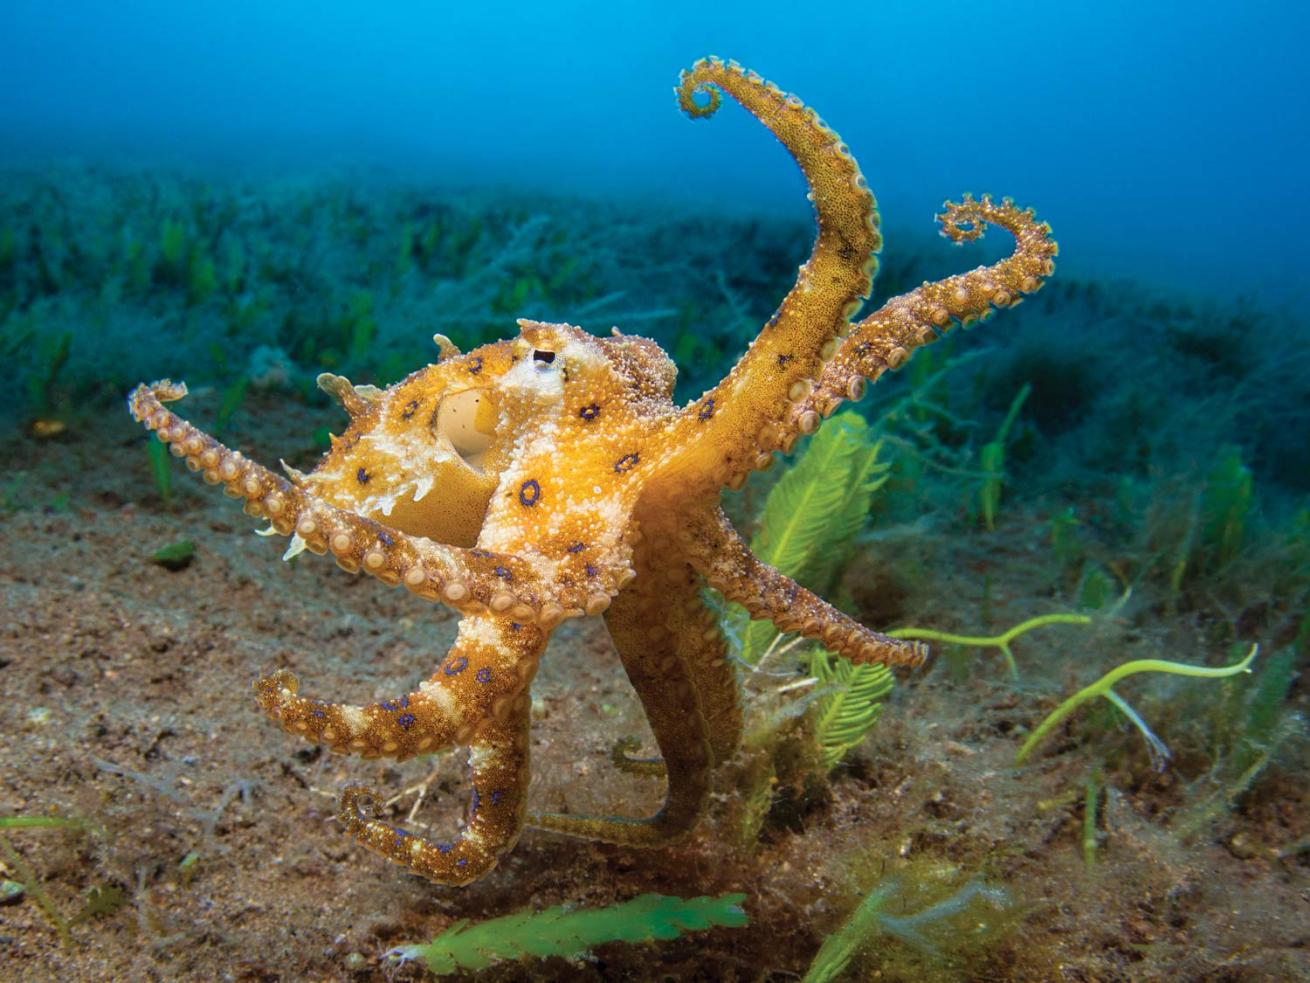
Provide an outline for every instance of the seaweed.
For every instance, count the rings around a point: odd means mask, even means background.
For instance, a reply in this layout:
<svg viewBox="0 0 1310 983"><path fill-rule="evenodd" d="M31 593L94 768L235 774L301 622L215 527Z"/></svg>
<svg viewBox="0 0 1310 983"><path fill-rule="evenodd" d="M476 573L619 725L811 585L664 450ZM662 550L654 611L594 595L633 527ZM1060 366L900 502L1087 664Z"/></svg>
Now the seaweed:
<svg viewBox="0 0 1310 983"><path fill-rule="evenodd" d="M56 932L62 945L71 948L75 943L71 930L73 926L97 916L115 911L124 903L126 896L122 889L114 885L96 885L91 888L81 909L71 919L64 917L45 890L38 876L12 844L7 835L7 830L30 829L68 829L78 833L94 832L103 835L103 831L86 820L76 817L48 816L0 816L0 854L18 876L17 884L23 889L19 892L9 891L9 897L19 898L24 893L30 894Z"/></svg>
<svg viewBox="0 0 1310 983"><path fill-rule="evenodd" d="M146 447L151 474L157 491L165 509L172 510L174 502L172 487L172 469L171 458L167 445L161 440L150 437L147 442Z"/></svg>
<svg viewBox="0 0 1310 983"><path fill-rule="evenodd" d="M926 879L906 879L892 875L879 881L834 933L826 939L807 971L802 983L830 983L842 977L861 951L883 937L912 949L938 967L949 961L949 954L964 947L984 942L996 934L997 925L987 918L974 915L981 902L1001 912L1012 906L1008 892L973 877L945 895L926 884ZM895 979L923 978L921 964L912 975L890 974ZM907 914L893 914L893 909L917 903L921 905Z"/></svg>
<svg viewBox="0 0 1310 983"><path fill-rule="evenodd" d="M67 330L56 334L43 334L37 340L37 363L26 376L25 383L30 413L38 417L48 417L55 409L53 391L57 377L68 361L73 339L72 331Z"/></svg>
<svg viewBox="0 0 1310 983"><path fill-rule="evenodd" d="M1066 568L1074 566L1083 555L1084 549L1078 532L1083 523L1078 519L1075 506L1068 506L1053 515L1050 520L1050 545L1053 553L1061 565Z"/></svg>
<svg viewBox="0 0 1310 983"><path fill-rule="evenodd" d="M218 409L215 416L214 433L216 439L220 439L230 425L233 417L244 401L250 380L247 375L243 374L223 390Z"/></svg>
<svg viewBox="0 0 1310 983"><path fill-rule="evenodd" d="M870 425L855 412L839 413L817 432L794 463L768 493L750 548L759 559L818 592L825 592L849 557L855 536L866 524L875 492L885 483L889 464L879 459L883 443L872 438ZM740 658L749 665L757 664L778 637L778 630L768 621L750 621L743 610L735 609L729 620L730 635L740 640Z"/></svg>
<svg viewBox="0 0 1310 983"><path fill-rule="evenodd" d="M183 282L188 252L188 238L187 229L183 222L172 217L167 217L160 223L158 242L159 258L155 267L155 278L157 282L177 284Z"/></svg>
<svg viewBox="0 0 1310 983"><path fill-rule="evenodd" d="M809 672L830 695L819 699L813 711L813 737L818 746L822 766L829 770L836 766L849 750L859 745L881 716L884 701L893 689L894 679L887 666L877 664L855 665L818 649L810 655Z"/></svg>
<svg viewBox="0 0 1310 983"><path fill-rule="evenodd" d="M1174 816L1172 828L1184 840L1199 832L1231 810L1273 760L1280 747L1292 736L1304 731L1304 721L1287 703L1287 696L1299 671L1297 648L1288 645L1267 659L1251 685L1244 687L1232 686L1226 699L1216 706L1208 729L1213 738L1212 757L1214 766L1193 785L1191 790L1197 801Z"/></svg>
<svg viewBox="0 0 1310 983"><path fill-rule="evenodd" d="M183 539L167 545L154 552L151 557L151 562L171 571L179 571L189 566L195 554L195 545L191 540Z"/></svg>
<svg viewBox="0 0 1310 983"><path fill-rule="evenodd" d="M1099 775L1093 773L1086 781L1084 794L1082 836L1082 847L1085 866L1089 871L1095 866L1098 837L1096 826L1099 793L1101 782Z"/></svg>
<svg viewBox="0 0 1310 983"><path fill-rule="evenodd" d="M1241 448L1229 444L1220 449L1206 477L1199 504L1201 562L1210 569L1216 569L1229 563L1236 557L1243 543L1253 495L1253 474L1243 462Z"/></svg>
<svg viewBox="0 0 1310 983"><path fill-rule="evenodd" d="M500 962L530 958L561 957L571 959L583 958L594 946L612 942L634 943L674 939L684 934L719 927L743 927L750 921L741 905L746 895L736 894L685 899L654 894L647 894L604 908L578 909L563 905L536 911L524 911L472 925L463 918L426 944L403 945L390 950L387 957L396 962L419 960L434 974L444 975L466 970L480 970Z"/></svg>
<svg viewBox="0 0 1310 983"><path fill-rule="evenodd" d="M1066 699L1044 718L1023 743L1015 758L1015 765L1019 767L1055 727L1084 703L1100 695L1111 702L1142 732L1150 746L1158 752L1163 746L1136 712L1113 691L1113 686L1125 677L1144 672L1154 672L1194 677L1216 679L1250 671L1250 665L1258 653L1259 645L1253 645L1246 657L1237 663L1223 667L1204 667L1154 659L1133 660L1122 664Z"/></svg>
<svg viewBox="0 0 1310 983"><path fill-rule="evenodd" d="M982 447L979 456L979 469L986 474L979 493L981 514L985 527L990 531L995 530L995 522L1005 476L1005 451L1010 432L1024 403L1032 391L1031 383L1024 383L1013 399L1005 416L993 439Z"/></svg>
<svg viewBox="0 0 1310 983"><path fill-rule="evenodd" d="M994 647L1002 653L1012 678L1018 678L1018 669L1010 645L1015 639L1036 628L1054 624L1068 624L1085 625L1090 624L1092 619L1086 615L1067 613L1054 613L1030 618L995 636L983 636L963 635L926 628L914 627L904 627L887 632L892 638L943 642L951 644L981 647Z"/></svg>

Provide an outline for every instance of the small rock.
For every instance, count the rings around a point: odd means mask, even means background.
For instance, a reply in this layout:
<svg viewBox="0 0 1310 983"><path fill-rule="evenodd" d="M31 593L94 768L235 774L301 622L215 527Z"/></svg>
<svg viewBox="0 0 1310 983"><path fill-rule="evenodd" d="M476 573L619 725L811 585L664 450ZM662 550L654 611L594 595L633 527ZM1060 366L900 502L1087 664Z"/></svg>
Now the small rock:
<svg viewBox="0 0 1310 983"><path fill-rule="evenodd" d="M25 887L21 882L5 879L0 881L0 905L11 905L19 903L25 895Z"/></svg>
<svg viewBox="0 0 1310 983"><path fill-rule="evenodd" d="M1233 835L1226 844L1229 851L1235 858L1246 860L1254 858L1258 851L1257 846L1245 832L1238 832Z"/></svg>
<svg viewBox="0 0 1310 983"><path fill-rule="evenodd" d="M184 569L192 562L195 552L195 547L192 541L184 539L166 546L155 552L151 558L151 562L171 571L179 571Z"/></svg>
<svg viewBox="0 0 1310 983"><path fill-rule="evenodd" d="M345 957L344 962L345 968L351 972L362 970L368 967L368 960L361 954L357 952L351 952Z"/></svg>

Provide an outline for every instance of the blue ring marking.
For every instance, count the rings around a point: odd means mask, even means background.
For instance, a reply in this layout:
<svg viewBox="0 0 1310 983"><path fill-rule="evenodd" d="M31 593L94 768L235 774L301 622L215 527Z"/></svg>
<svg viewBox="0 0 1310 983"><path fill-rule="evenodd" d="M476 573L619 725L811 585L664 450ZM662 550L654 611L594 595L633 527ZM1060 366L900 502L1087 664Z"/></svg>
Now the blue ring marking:
<svg viewBox="0 0 1310 983"><path fill-rule="evenodd" d="M493 790L490 799L492 806L499 805L502 799L504 794L502 790Z"/></svg>
<svg viewBox="0 0 1310 983"><path fill-rule="evenodd" d="M480 794L476 788L473 788L471 796L469 814L470 818L475 817L481 803Z"/></svg>
<svg viewBox="0 0 1310 983"><path fill-rule="evenodd" d="M698 414L698 418L702 421L706 421L713 416L715 409L715 401L713 397L709 397L702 406Z"/></svg>
<svg viewBox="0 0 1310 983"><path fill-rule="evenodd" d="M439 853L444 854L450 853L454 848L455 844L452 842L448 843L437 843L436 847Z"/></svg>
<svg viewBox="0 0 1310 983"><path fill-rule="evenodd" d="M593 577L598 576L599 570L591 564L589 562L585 567L585 572L588 577Z"/></svg>
<svg viewBox="0 0 1310 983"><path fill-rule="evenodd" d="M472 358L467 367L470 374L476 374L480 372L483 366L483 361L481 356L476 356Z"/></svg>
<svg viewBox="0 0 1310 983"><path fill-rule="evenodd" d="M449 661L444 668L443 671L446 676L454 676L464 671L468 664L468 658L465 656L457 656Z"/></svg>
<svg viewBox="0 0 1310 983"><path fill-rule="evenodd" d="M475 675L476 681L482 684L490 683L492 679L492 670L488 667L481 667Z"/></svg>
<svg viewBox="0 0 1310 983"><path fill-rule="evenodd" d="M456 861L456 866L461 867L461 868L466 866L468 862L466 858L461 858Z"/></svg>
<svg viewBox="0 0 1310 983"><path fill-rule="evenodd" d="M403 730L407 730L412 726L416 719L414 715L409 713L401 714L397 719L396 722Z"/></svg>
<svg viewBox="0 0 1310 983"><path fill-rule="evenodd" d="M529 479L522 484L519 493L519 499L522 505L526 507L534 507L540 499L541 495L541 488L539 482L535 479Z"/></svg>
<svg viewBox="0 0 1310 983"><path fill-rule="evenodd" d="M579 415L583 420L588 421L594 420L599 414L600 408L598 404L593 403L583 407L579 411Z"/></svg>
<svg viewBox="0 0 1310 983"><path fill-rule="evenodd" d="M516 622L511 622L510 627L511 630L517 632L522 628L521 624Z"/></svg>
<svg viewBox="0 0 1310 983"><path fill-rule="evenodd" d="M513 577L511 572L507 567L501 566L494 567L493 573L497 576L506 581L512 581Z"/></svg>
<svg viewBox="0 0 1310 983"><path fill-rule="evenodd" d="M574 553L578 553L582 551L587 547L583 542L576 542L566 548L566 552L573 554Z"/></svg>
<svg viewBox="0 0 1310 983"><path fill-rule="evenodd" d="M614 471L617 473L625 473L629 471L639 463L639 455L636 453L629 453L620 458L614 465Z"/></svg>
<svg viewBox="0 0 1310 983"><path fill-rule="evenodd" d="M472 557L483 558L489 558L493 556L493 553L484 549L476 548L470 548L469 553Z"/></svg>

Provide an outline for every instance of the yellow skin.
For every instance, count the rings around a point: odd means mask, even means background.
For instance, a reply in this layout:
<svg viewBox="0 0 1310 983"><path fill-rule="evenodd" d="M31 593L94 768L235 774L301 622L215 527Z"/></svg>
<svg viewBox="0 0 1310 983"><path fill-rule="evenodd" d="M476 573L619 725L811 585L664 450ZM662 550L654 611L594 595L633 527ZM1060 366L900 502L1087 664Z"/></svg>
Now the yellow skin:
<svg viewBox="0 0 1310 983"><path fill-rule="evenodd" d="M720 494L787 451L844 400L860 398L864 385L952 327L1017 302L1052 272L1056 245L1030 212L987 199L945 205L943 233L958 243L978 238L987 222L1013 233L1017 248L1005 261L913 290L852 323L870 291L879 241L875 203L849 151L811 109L736 64L709 58L684 73L676 93L690 117L712 115L726 91L769 128L797 159L810 185L820 227L814 250L782 304L726 379L682 409L670 401L676 369L654 342L632 337L595 338L572 326L520 321L520 336L463 354L439 336L440 360L382 391L325 374L319 384L344 404L351 424L311 474L282 477L220 444L162 406L186 390L166 380L134 390L130 411L193 468L292 540L288 555L307 549L459 611L458 638L434 675L405 697L361 707L300 697L296 677L281 670L255 683L259 705L287 731L340 752L403 759L457 745L469 746L474 791L466 825L449 843L433 843L369 816L367 789L346 788L340 818L364 845L439 883L464 885L486 872L516 841L524 824L636 846L659 846L690 830L705 806L713 767L734 753L742 727L738 685L715 619L700 595L707 584L760 619L813 639L853 662L917 666L925 649L872 632L753 556L718 506ZM666 802L656 816L630 819L527 813L529 686L552 629L566 618L602 615L647 715L664 763L644 765L669 777Z"/></svg>

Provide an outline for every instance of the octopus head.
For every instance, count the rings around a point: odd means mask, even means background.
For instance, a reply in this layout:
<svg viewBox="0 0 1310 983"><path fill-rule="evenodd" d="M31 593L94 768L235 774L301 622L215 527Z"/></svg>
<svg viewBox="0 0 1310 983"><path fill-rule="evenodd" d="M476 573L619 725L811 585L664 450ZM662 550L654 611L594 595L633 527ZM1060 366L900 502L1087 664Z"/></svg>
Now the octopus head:
<svg viewBox="0 0 1310 983"><path fill-rule="evenodd" d="M534 436L549 435L561 417L584 413L589 405L619 396L622 402L671 407L674 366L653 342L631 337L599 339L571 326L520 321L520 337L442 359L385 389L352 385L340 376L320 376L319 385L339 400L351 417L349 426L305 480L305 490L329 503L410 534L453 545L474 545L501 474Z"/></svg>

